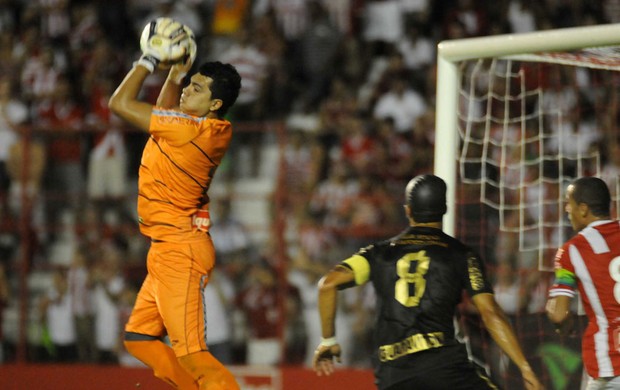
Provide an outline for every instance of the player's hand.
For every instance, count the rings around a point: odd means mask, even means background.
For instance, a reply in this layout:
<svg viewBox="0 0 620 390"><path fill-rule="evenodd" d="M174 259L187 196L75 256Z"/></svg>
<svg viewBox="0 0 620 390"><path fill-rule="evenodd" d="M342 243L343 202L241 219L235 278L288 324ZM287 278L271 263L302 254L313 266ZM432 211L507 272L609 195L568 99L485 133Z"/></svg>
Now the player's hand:
<svg viewBox="0 0 620 390"><path fill-rule="evenodd" d="M569 313L565 320L560 323L555 325L555 330L556 334L562 337L569 336L573 334L575 330L574 317Z"/></svg>
<svg viewBox="0 0 620 390"><path fill-rule="evenodd" d="M334 360L339 363L341 362L341 349L339 343L331 346L327 346L319 345L316 349L314 355L313 362L313 366L316 373L319 376L325 375L326 376L331 375L334 371Z"/></svg>
<svg viewBox="0 0 620 390"><path fill-rule="evenodd" d="M188 26L184 25L183 26L185 33L188 38L186 42L184 42L185 52L184 56L183 61L178 62L172 66L170 70L169 77L173 79L177 84L181 84L184 78L190 70L196 58L197 52L197 46L195 36L192 30Z"/></svg>

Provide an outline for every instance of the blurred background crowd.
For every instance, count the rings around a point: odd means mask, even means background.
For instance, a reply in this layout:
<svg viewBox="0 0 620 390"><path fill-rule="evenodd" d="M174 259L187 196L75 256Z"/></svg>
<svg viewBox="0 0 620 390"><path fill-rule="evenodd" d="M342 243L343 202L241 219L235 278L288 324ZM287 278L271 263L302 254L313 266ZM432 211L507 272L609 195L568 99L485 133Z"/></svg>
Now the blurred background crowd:
<svg viewBox="0 0 620 390"><path fill-rule="evenodd" d="M326 270L375 238L388 237L405 226L402 208L404 184L414 175L433 170L436 44L441 40L616 22L620 21L620 0L495 0L159 0L0 0L0 293L0 317L4 325L0 334L0 361L15 361L19 322L20 276L26 269L28 308L28 360L136 364L122 349L122 328L142 279L148 242L137 230L135 207L137 173L145 137L109 113L107 99L139 55L138 39L144 23L157 16L170 16L190 26L198 37L198 61L217 60L234 64L244 79L240 96L229 117L236 129L233 144L212 185L213 237L218 255L216 270L205 294L209 312L209 343L214 354L227 364L307 364L320 336L316 302L316 281ZM373 316L373 295L368 289L350 289L342 299L338 338L345 350L344 364L369 368L368 340ZM271 232L276 212L271 207L266 220L254 222L252 207L240 208L236 184L261 180L284 193L266 200L283 215L282 242ZM142 92L144 99L154 102L165 74L153 74ZM507 306L519 306L519 290L500 290ZM275 149L279 153L276 165L269 157ZM500 266L499 279L508 274Z"/></svg>

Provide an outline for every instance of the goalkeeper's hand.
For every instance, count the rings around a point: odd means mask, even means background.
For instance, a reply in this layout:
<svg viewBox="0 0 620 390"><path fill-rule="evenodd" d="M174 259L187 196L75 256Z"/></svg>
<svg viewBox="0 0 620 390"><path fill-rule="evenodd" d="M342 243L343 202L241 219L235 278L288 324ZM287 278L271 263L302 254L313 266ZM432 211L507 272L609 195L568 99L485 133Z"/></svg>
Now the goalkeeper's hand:
<svg viewBox="0 0 620 390"><path fill-rule="evenodd" d="M152 73L157 67L166 68L175 63L182 60L188 52L188 45L187 32L182 24L169 18L157 18L146 25L142 33L140 43L142 54L141 58L138 60L138 64L145 66Z"/></svg>
<svg viewBox="0 0 620 390"><path fill-rule="evenodd" d="M325 375L326 376L331 375L334 371L334 360L339 363L341 362L341 348L339 344L335 344L330 346L326 346L321 344L316 348L313 359L313 366L316 373L319 376Z"/></svg>
<svg viewBox="0 0 620 390"><path fill-rule="evenodd" d="M186 50L182 61L178 62L172 66L170 70L169 77L177 84L181 84L183 80L187 74L190 70L196 58L197 52L197 46L194 33L188 26L184 25L183 28L187 36L187 40L185 46Z"/></svg>

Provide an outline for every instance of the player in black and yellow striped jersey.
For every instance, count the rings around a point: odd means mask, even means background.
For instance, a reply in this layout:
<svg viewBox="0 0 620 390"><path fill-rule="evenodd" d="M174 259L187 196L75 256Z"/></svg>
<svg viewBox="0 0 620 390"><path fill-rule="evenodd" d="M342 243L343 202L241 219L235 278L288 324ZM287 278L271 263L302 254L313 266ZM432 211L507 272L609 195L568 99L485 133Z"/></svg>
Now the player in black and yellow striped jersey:
<svg viewBox="0 0 620 390"><path fill-rule="evenodd" d="M371 282L376 292L378 304L374 338L376 344L373 357L377 387L382 390L419 389L495 389L499 388L469 360L465 345L455 338L454 317L465 289L477 308L486 327L495 341L521 371L526 389L542 389L540 382L525 358L512 328L494 298L492 288L487 279L482 259L466 245L442 231L442 218L446 211L446 183L435 175L422 175L414 178L407 184L405 211L411 225L397 236L364 248L329 271L319 282L319 306L323 338L315 353L314 368L318 375L330 375L334 369L334 359L339 362L341 349L336 340L335 323L338 290Z"/></svg>

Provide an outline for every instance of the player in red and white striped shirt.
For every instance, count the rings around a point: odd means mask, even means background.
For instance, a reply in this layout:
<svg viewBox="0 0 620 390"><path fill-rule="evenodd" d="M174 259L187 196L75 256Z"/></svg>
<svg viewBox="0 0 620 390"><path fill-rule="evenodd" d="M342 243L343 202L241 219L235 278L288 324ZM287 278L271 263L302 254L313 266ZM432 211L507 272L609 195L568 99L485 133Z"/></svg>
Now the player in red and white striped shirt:
<svg viewBox="0 0 620 390"><path fill-rule="evenodd" d="M555 260L555 284L550 288L547 313L552 322L559 326L569 317L570 303L578 290L582 298L585 310L589 321L582 340L582 354L584 365L589 376L587 390L618 388L620 382L620 222L610 218L610 209L611 199L609 189L603 180L593 177L584 177L574 181L567 189L565 210L575 231L579 233L569 240L558 250Z"/></svg>

